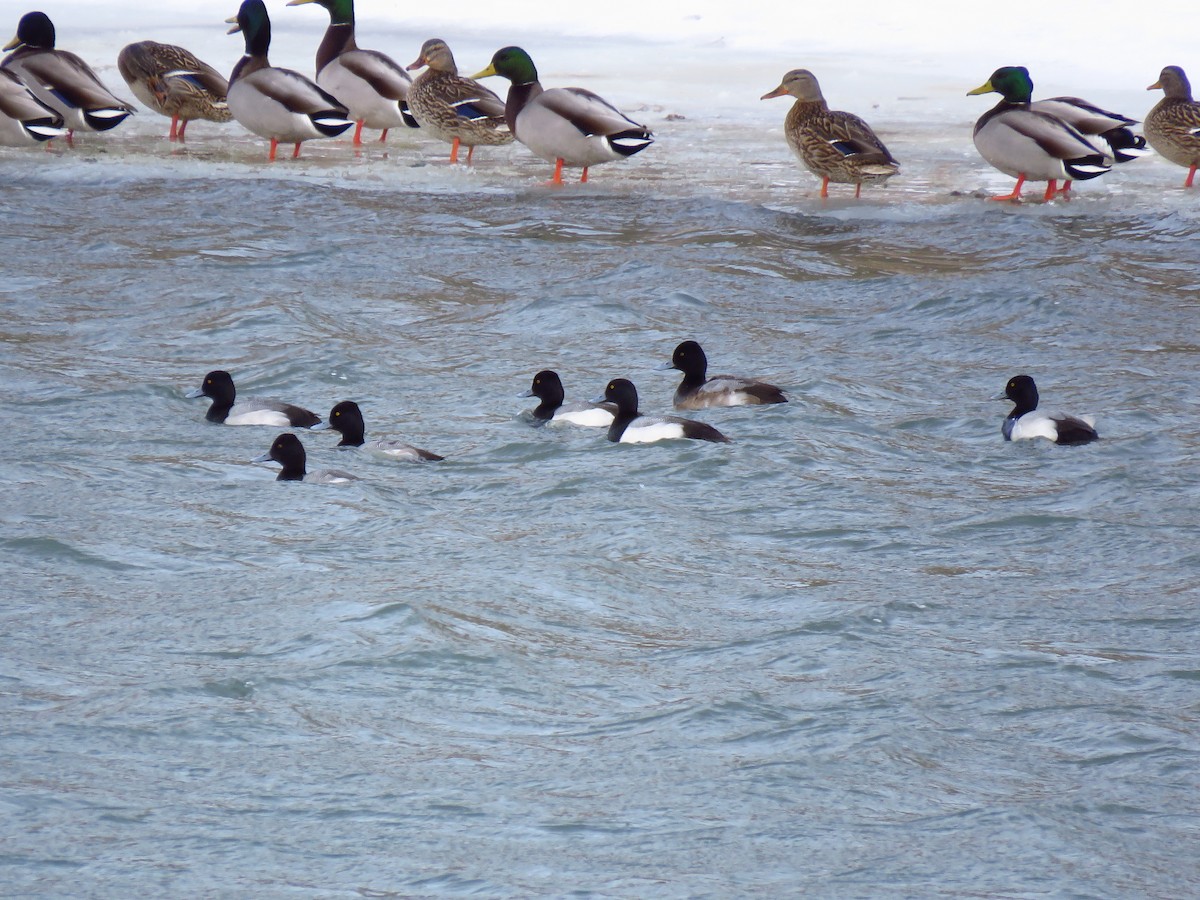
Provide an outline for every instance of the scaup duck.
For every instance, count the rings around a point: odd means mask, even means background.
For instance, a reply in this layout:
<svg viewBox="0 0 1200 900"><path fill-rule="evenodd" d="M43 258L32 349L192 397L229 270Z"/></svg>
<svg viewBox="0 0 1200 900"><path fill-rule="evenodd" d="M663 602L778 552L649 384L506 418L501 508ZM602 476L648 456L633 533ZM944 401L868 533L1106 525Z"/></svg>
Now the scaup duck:
<svg viewBox="0 0 1200 900"><path fill-rule="evenodd" d="M671 416L660 417L646 416L639 413L636 387L628 379L618 378L609 382L601 399L613 403L618 411L607 433L608 441L623 443L648 443L671 439L690 439L726 443L732 442L713 426L698 421Z"/></svg>
<svg viewBox="0 0 1200 900"><path fill-rule="evenodd" d="M1062 414L1048 414L1037 409L1039 396L1034 380L1029 375L1018 375L1008 381L1004 394L996 399L1007 399L1016 404L1004 421L1002 431L1004 438L1011 441L1036 438L1045 438L1059 444L1070 445L1083 444L1098 440L1099 436L1094 428L1094 420L1091 416L1078 417Z"/></svg>
<svg viewBox="0 0 1200 900"><path fill-rule="evenodd" d="M306 453L302 443L297 436L291 433L283 433L276 438L267 452L251 460L251 462L277 462L283 467L275 480L280 481L303 481L308 483L337 484L358 480L356 476L343 471L328 469L306 472Z"/></svg>
<svg viewBox="0 0 1200 900"><path fill-rule="evenodd" d="M268 425L278 427L310 427L319 423L320 417L308 410L298 406L270 399L248 398L237 401L235 385L230 374L222 370L215 370L206 375L201 386L185 395L190 399L208 397L213 401L206 415L207 420L218 424L235 425Z"/></svg>
<svg viewBox="0 0 1200 900"><path fill-rule="evenodd" d="M444 457L397 440L374 439L369 441L365 439L365 424L359 405L353 401L343 401L338 403L331 409L327 421L311 426L312 431L334 430L343 435L337 447L352 448L393 458L415 461L442 461Z"/></svg>
<svg viewBox="0 0 1200 900"><path fill-rule="evenodd" d="M674 396L674 406L678 409L700 409L712 407L785 403L788 399L781 389L768 383L731 375L717 375L706 377L708 361L705 353L697 342L689 340L681 343L674 350L671 362L657 367L661 370L675 369L683 372L684 376Z"/></svg>
<svg viewBox="0 0 1200 900"><path fill-rule="evenodd" d="M534 376L531 388L520 397L538 397L542 402L532 410L532 415L539 424L556 423L567 423L590 427L609 427L613 422L616 412L616 405L607 402L599 403L576 401L569 404L564 403L565 392L559 376L553 370L543 370Z"/></svg>

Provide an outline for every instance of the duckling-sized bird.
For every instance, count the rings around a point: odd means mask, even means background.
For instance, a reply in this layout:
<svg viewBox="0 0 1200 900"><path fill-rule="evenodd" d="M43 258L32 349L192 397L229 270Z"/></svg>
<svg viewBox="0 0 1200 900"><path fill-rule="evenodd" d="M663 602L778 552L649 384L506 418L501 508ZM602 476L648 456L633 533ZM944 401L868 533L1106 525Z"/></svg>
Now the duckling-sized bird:
<svg viewBox="0 0 1200 900"><path fill-rule="evenodd" d="M488 67L471 77L478 79L498 74L512 82L506 98L505 113L511 133L536 155L556 165L551 184L562 186L562 168L566 166L582 168L581 182L587 182L589 167L635 155L654 142L650 129L633 121L595 93L582 88L555 88L545 91L539 82L536 68L527 52L520 48L510 46L497 51Z"/></svg>
<svg viewBox="0 0 1200 900"><path fill-rule="evenodd" d="M185 395L190 399L206 397L213 401L205 417L210 422L228 425L269 425L279 427L311 427L320 423L320 417L305 408L275 400L256 398L247 398L237 401L236 389L232 378L226 370L215 370L206 375L200 387Z"/></svg>
<svg viewBox="0 0 1200 900"><path fill-rule="evenodd" d="M603 396L593 402L609 401L617 407L617 413L607 433L608 441L622 443L648 443L671 439L690 439L724 443L731 443L729 439L711 425L697 421L673 416L657 417L641 415L638 410L638 396L635 386L628 379L618 378L609 382Z"/></svg>
<svg viewBox="0 0 1200 900"><path fill-rule="evenodd" d="M292 70L272 67L268 60L271 26L263 0L244 0L236 17L226 21L235 24L228 33L244 32L245 54L235 66L229 80L228 103L233 117L251 132L270 140L269 160L275 161L279 141L294 143L293 159L299 156L302 142L313 138L336 137L353 125L345 106L304 76Z"/></svg>
<svg viewBox="0 0 1200 900"><path fill-rule="evenodd" d="M1192 188L1197 170L1200 165L1200 102L1193 100L1190 84L1184 70L1177 66L1167 66L1162 70L1158 81L1148 86L1147 90L1161 89L1166 93L1146 117L1144 125L1146 136L1154 150L1168 160L1189 169L1184 188Z"/></svg>
<svg viewBox="0 0 1200 900"><path fill-rule="evenodd" d="M789 95L796 99L785 120L784 129L786 139L793 152L809 171L822 178L821 197L827 199L830 182L856 185L855 198L859 198L863 183L884 182L899 171L899 165L866 122L852 113L830 110L815 76L809 70L797 69L786 73L780 85L760 98L764 100Z"/></svg>
<svg viewBox="0 0 1200 900"><path fill-rule="evenodd" d="M576 401L569 404L564 402L565 394L560 377L552 370L542 370L535 375L530 389L520 397L537 397L542 401L531 411L536 424L565 423L588 427L610 427L615 417L616 409L615 404Z"/></svg>
<svg viewBox="0 0 1200 900"><path fill-rule="evenodd" d="M1057 181L1085 180L1103 175L1113 164L1113 156L1072 125L1053 115L1031 108L1032 82L1026 68L1009 66L996 70L986 83L968 92L968 96L994 92L1002 95L1001 101L977 121L974 130L974 143L984 159L1001 171L1018 179L1014 189L1010 194L990 198L997 201L1018 200L1025 181L1046 181L1045 201L1070 188L1057 188Z"/></svg>
<svg viewBox="0 0 1200 900"><path fill-rule="evenodd" d="M65 135L62 116L38 99L12 70L0 67L0 146L21 146L43 142Z"/></svg>
<svg viewBox="0 0 1200 900"><path fill-rule="evenodd" d="M15 37L3 47L4 51L13 51L0 65L14 72L38 99L61 115L68 130L67 139L71 143L74 131L104 131L114 128L134 112L133 106L119 99L104 86L90 67L76 53L55 49L56 35L54 24L44 12L28 12L20 19Z"/></svg>
<svg viewBox="0 0 1200 900"><path fill-rule="evenodd" d="M1034 380L1029 375L1018 375L1008 381L1004 394L994 399L1012 401L1015 405L1004 421L1002 431L1004 438L1011 441L1041 437L1063 445L1085 444L1099 439L1091 416L1078 417L1062 414L1047 414L1037 409L1039 397Z"/></svg>
<svg viewBox="0 0 1200 900"><path fill-rule="evenodd" d="M409 99L412 112L422 128L435 137L452 144L449 162L456 164L460 145L468 146L467 165L471 165L474 148L479 145L498 145L512 143L513 137L505 116L505 104L496 94L472 79L460 76L452 54L446 42L437 38L425 41L416 60L408 66L409 70L429 67L414 80Z"/></svg>
<svg viewBox="0 0 1200 900"><path fill-rule="evenodd" d="M334 430L343 435L337 447L357 449L395 459L402 459L416 462L427 461L442 461L444 457L397 440L374 439L369 441L365 439L365 423L359 406L354 401L343 401L338 403L331 409L327 421L311 426L311 431Z"/></svg>
<svg viewBox="0 0 1200 900"><path fill-rule="evenodd" d="M151 109L172 119L168 138L171 142L184 141L186 128L191 120L200 119L221 123L230 121L232 117L227 104L228 81L216 70L183 47L146 40L127 45L119 53L117 62L120 73L138 100Z"/></svg>
<svg viewBox="0 0 1200 900"><path fill-rule="evenodd" d="M660 370L677 369L685 374L674 396L674 406L678 409L698 409L717 407L787 403L787 397L780 388L768 383L731 375L717 375L706 377L708 361L705 352L697 342L690 340L680 343L674 350L671 362L658 366Z"/></svg>
<svg viewBox="0 0 1200 900"><path fill-rule="evenodd" d="M316 81L319 86L329 92L348 108L349 114L356 122L353 144L359 147L362 143L361 133L364 127L381 130L380 142L385 142L389 129L402 126L415 128L419 125L410 112L408 100L413 80L400 65L382 52L357 48L355 37L355 17L353 0L289 0L288 7L316 2L330 13L330 23L316 54Z"/></svg>
<svg viewBox="0 0 1200 900"><path fill-rule="evenodd" d="M251 462L277 462L283 467L275 480L280 481L302 481L307 483L340 484L358 480L357 476L340 470L326 469L306 472L306 452L302 443L296 435L291 433L283 433L276 438L267 452L252 459Z"/></svg>

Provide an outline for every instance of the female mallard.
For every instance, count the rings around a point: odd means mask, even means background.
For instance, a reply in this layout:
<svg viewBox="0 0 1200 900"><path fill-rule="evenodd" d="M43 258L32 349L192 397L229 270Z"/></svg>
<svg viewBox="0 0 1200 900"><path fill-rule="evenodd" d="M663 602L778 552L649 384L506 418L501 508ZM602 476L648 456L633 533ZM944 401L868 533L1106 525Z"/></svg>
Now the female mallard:
<svg viewBox="0 0 1200 900"><path fill-rule="evenodd" d="M474 147L481 144L494 145L509 143L514 139L505 119L505 105L496 94L472 79L460 76L448 45L441 39L430 39L423 44L419 56L408 68L412 70L427 66L427 70L418 76L414 82L409 96L412 112L422 128L434 136L452 144L450 162L456 164L460 144L468 146L467 165L471 165Z"/></svg>
<svg viewBox="0 0 1200 900"><path fill-rule="evenodd" d="M563 166L582 167L581 183L588 181L588 169L592 166L634 155L653 143L652 133L646 126L636 123L593 92L580 88L556 88L546 91L539 83L536 69L529 55L520 47L506 47L496 52L489 66L473 78L501 75L512 82L506 99L505 114L512 135L539 157L556 164L553 184L562 185Z"/></svg>
<svg viewBox="0 0 1200 900"><path fill-rule="evenodd" d="M15 73L6 68L0 68L0 146L21 146L49 140L64 135L63 117L36 98Z"/></svg>
<svg viewBox="0 0 1200 900"><path fill-rule="evenodd" d="M127 45L119 53L117 62L120 73L136 97L149 108L171 119L169 141L184 141L186 127L192 119L201 119L216 122L227 122L232 118L227 102L228 82L219 72L182 47L147 40Z"/></svg>
<svg viewBox="0 0 1200 900"><path fill-rule="evenodd" d="M867 123L852 113L829 110L816 78L808 70L798 69L788 72L778 87L761 98L766 99L789 95L797 99L785 119L785 137L793 152L810 171L822 178L821 197L827 198L829 182L856 184L855 198L860 197L862 183L882 182L899 172L899 165Z"/></svg>
<svg viewBox="0 0 1200 900"><path fill-rule="evenodd" d="M355 20L353 0L289 0L288 7L316 2L330 13L330 22L316 55L316 81L319 86L333 95L347 107L356 124L353 142L356 147L362 144L361 132L364 127L381 130L380 142L386 141L389 129L400 126L419 127L409 111L408 100L412 79L400 65L380 51L358 49L355 39Z"/></svg>
<svg viewBox="0 0 1200 900"><path fill-rule="evenodd" d="M1190 84L1182 68L1168 65L1162 70L1158 81L1149 86L1147 90L1163 89L1166 94L1145 118L1145 133L1153 149L1169 161L1190 168L1184 186L1192 187L1197 169L1200 165L1200 103L1192 99Z"/></svg>
<svg viewBox="0 0 1200 900"><path fill-rule="evenodd" d="M299 157L301 142L314 138L338 136L351 126L346 107L311 81L295 71L270 66L268 53L271 36L270 23L263 0L244 0L236 17L227 21L236 23L229 33L244 32L246 54L238 61L229 79L228 104L233 117L250 131L270 140L269 160L275 161L278 142L294 142L293 158Z"/></svg>
<svg viewBox="0 0 1200 900"><path fill-rule="evenodd" d="M1056 116L1031 108L1032 82L1025 67L1004 67L995 71L988 81L967 93L972 96L994 92L1002 94L1002 100L978 120L974 129L974 143L984 159L1001 171L1018 179L1011 194L991 198L995 200L1018 200L1025 181L1048 181L1044 200L1067 191L1068 187L1057 189L1057 180L1085 180L1103 175L1113 165L1113 157L1076 128Z"/></svg>
<svg viewBox="0 0 1200 900"><path fill-rule="evenodd" d="M68 130L67 139L71 141L74 131L105 131L117 126L134 112L134 108L112 94L83 60L73 53L55 49L56 35L54 25L44 12L29 12L20 19L16 35L2 50L14 50L0 65L13 71L38 99L61 115Z"/></svg>

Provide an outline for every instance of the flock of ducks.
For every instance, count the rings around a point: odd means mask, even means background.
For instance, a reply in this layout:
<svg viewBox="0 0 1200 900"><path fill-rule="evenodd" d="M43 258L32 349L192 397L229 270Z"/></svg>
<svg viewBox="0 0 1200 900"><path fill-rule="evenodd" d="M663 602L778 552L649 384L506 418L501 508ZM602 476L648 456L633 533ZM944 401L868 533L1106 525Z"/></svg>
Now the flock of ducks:
<svg viewBox="0 0 1200 900"><path fill-rule="evenodd" d="M647 443L682 439L731 444L730 439L709 423L672 415L656 416L641 414L637 389L629 379L617 378L608 382L603 393L590 401L566 402L562 381L554 370L542 370L533 377L531 388L519 396L538 398L539 404L527 414L535 426L562 424L605 429L608 441L616 443ZM341 436L338 447L398 460L421 463L443 461L443 456L395 439L367 439L362 409L353 401L342 401L333 406L326 421L310 410L294 404L262 398L239 398L231 375L222 369L207 373L200 387L185 395L190 398L207 397L211 402L205 419L221 425L252 425L337 431ZM781 388L758 380L729 375L707 375L707 356L697 342L688 339L675 348L671 361L657 368L684 373L672 402L677 410L697 410L716 407L773 405L789 402ZM1046 413L1038 409L1039 395L1032 377L1020 374L1009 380L1002 398L1015 404L1002 425L1003 438L1010 441L1039 438L1066 445L1085 444L1099 439L1092 418ZM276 480L342 484L357 479L356 475L335 468L308 472L306 448L294 433L286 432L277 436L266 452L250 461L280 463L281 469Z"/></svg>
<svg viewBox="0 0 1200 900"><path fill-rule="evenodd" d="M587 181L589 167L633 156L654 143L653 133L592 92L582 88L542 88L531 56L518 46L499 49L485 69L469 78L459 74L448 45L431 38L406 69L382 53L357 47L353 0L289 0L288 7L315 2L327 10L331 21L316 52L316 80L268 62L272 26L263 0L243 0L229 33L242 32L246 51L227 79L184 48L148 40L128 45L118 55L118 69L140 103L172 119L169 139L183 141L188 122L199 119L222 122L232 119L270 142L269 158L274 161L279 143L293 144L296 157L304 141L340 135L354 126L353 143L361 145L363 128L381 131L381 142L392 128L417 128L451 145L451 163L465 145L470 165L476 147L518 142L555 167L552 183L561 185L564 167L581 169L581 181ZM1025 67L1002 67L969 95L997 92L1003 99L976 122L973 141L985 161L1018 180L1012 192L992 199L1018 200L1026 182L1046 182L1045 200L1068 195L1073 181L1094 178L1147 152L1146 143L1170 162L1189 168L1184 187L1192 187L1200 160L1200 109L1182 67L1168 65L1148 90L1162 90L1165 96L1144 118L1144 137L1132 131L1138 121L1071 96L1032 101L1033 83ZM0 68L0 145L42 142L78 131L106 131L122 123L135 109L109 92L81 58L55 47L55 27L43 12L23 15ZM863 184L882 183L899 172L899 164L867 123L855 114L830 109L813 73L796 68L761 99L789 96L795 99L784 125L786 140L802 164L821 179L821 197L827 197L830 183L853 184L858 198ZM475 80L498 75L511 83L505 100ZM409 71L424 69L414 80Z"/></svg>

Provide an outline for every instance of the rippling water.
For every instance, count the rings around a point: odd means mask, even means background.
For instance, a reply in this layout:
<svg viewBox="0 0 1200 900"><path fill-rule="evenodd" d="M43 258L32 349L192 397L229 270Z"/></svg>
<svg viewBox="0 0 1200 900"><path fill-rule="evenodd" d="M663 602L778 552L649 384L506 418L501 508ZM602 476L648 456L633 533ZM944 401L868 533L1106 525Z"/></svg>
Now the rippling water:
<svg viewBox="0 0 1200 900"><path fill-rule="evenodd" d="M754 162L733 172L710 159L737 136L692 125L693 147L597 170L593 185L553 193L536 186L545 168L513 150L466 174L396 150L353 160L335 143L268 170L249 140L232 153L200 139L186 155L95 141L72 155L5 155L0 326L8 450L3 456L2 869L7 894L250 896L594 895L599 896L1184 896L1198 892L1196 778L1200 757L1196 518L1200 408L1200 211L1161 163L1066 204L999 207L966 194L993 176L948 177L965 158L957 147L862 202L813 200L815 182L793 167L774 132L746 150ZM595 430L532 429L517 396L545 366L561 372L570 398L593 397L612 376L632 377L648 411L665 411L677 379L655 369L685 337L702 341L716 370L763 376L790 391L787 406L700 412L736 443L612 446ZM333 433L302 434L313 466L352 468L363 480L344 488L275 483L273 467L251 464L276 431L212 426L185 393L213 367L231 370L243 392L296 400L321 412L347 397L363 406L370 435L403 437L448 457L442 465L400 465L337 454ZM1046 405L1096 414L1103 441L1080 449L1000 440L1005 405L989 401L1019 371L1036 376Z"/></svg>

